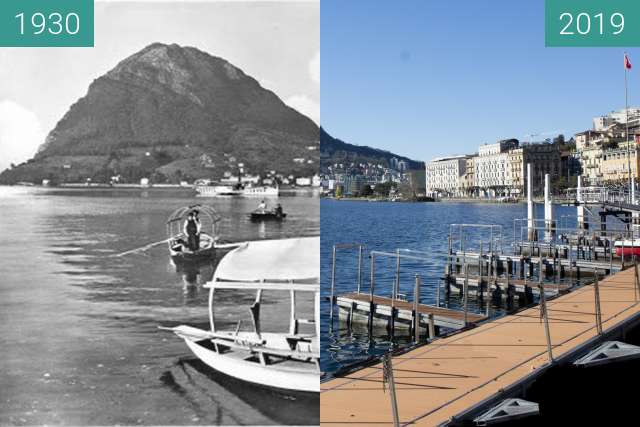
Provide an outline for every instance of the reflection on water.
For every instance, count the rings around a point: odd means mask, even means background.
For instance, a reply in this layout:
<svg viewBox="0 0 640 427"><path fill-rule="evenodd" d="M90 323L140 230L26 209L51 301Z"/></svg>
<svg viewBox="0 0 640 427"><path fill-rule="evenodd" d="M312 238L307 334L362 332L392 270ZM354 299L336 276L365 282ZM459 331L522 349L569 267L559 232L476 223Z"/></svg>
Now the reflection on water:
<svg viewBox="0 0 640 427"><path fill-rule="evenodd" d="M198 262L174 264L177 272L182 273L184 302L186 304L197 302L197 296L200 291L205 292L201 288L206 283L212 279L217 262L211 261L206 261L202 262Z"/></svg>
<svg viewBox="0 0 640 427"><path fill-rule="evenodd" d="M286 421L237 395L238 390L221 386L196 369L190 370L188 381L179 363L194 358L183 341L156 327L183 324L207 327L207 291L202 287L212 276L217 262L224 253L208 264L177 268L171 262L166 245L157 245L143 252L121 257L112 256L165 238L165 223L169 214L179 207L195 203L196 199L184 192L103 190L66 190L0 187L2 243L0 247L0 320L4 326L0 338L0 425L70 424L74 425L153 424L171 425L214 424L278 424ZM197 202L211 203L223 218L220 228L224 240L238 241L319 235L319 202L317 198L300 196L279 199L291 215L281 224L252 224L248 217L258 201L238 199L197 199ZM232 312L253 299L249 296L226 293L219 297L221 325L233 324ZM299 415L302 423L318 423L312 412L294 405L285 417ZM275 296L265 301L277 315L289 301ZM167 381L167 372L171 372L180 392Z"/></svg>

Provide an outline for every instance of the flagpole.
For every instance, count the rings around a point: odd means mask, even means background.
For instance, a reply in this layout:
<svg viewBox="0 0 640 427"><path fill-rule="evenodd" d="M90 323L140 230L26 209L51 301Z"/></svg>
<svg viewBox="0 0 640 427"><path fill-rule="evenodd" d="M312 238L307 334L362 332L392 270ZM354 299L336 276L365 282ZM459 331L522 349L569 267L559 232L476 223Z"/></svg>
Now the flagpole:
<svg viewBox="0 0 640 427"><path fill-rule="evenodd" d="M625 114L626 118L625 123L626 130L625 131L625 137L627 148L628 171L629 191L629 202L632 203L635 201L633 183L631 174L630 149L628 130L629 126L628 121L628 79L627 54L625 51L624 56L624 62L625 100Z"/></svg>

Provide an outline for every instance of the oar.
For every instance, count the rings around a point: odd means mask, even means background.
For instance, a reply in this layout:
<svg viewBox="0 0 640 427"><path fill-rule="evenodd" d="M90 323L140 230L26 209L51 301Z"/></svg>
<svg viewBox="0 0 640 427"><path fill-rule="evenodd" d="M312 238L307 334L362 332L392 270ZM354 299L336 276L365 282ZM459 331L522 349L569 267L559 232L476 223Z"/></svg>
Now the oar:
<svg viewBox="0 0 640 427"><path fill-rule="evenodd" d="M126 255L128 255L134 253L144 251L158 245L165 243L172 239L170 238L164 240L146 245L145 246L130 250L117 254L111 255L111 257L120 257Z"/></svg>

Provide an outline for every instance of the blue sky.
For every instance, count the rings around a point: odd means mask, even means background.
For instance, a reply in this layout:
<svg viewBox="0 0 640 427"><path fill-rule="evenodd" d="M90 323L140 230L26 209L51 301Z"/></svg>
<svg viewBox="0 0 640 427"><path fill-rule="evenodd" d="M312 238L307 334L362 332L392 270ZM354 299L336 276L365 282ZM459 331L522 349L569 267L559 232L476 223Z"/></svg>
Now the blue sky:
<svg viewBox="0 0 640 427"><path fill-rule="evenodd" d="M529 140L525 135L543 134L533 138L538 140L560 133L567 135L592 127L592 117L624 107L623 48L544 48L544 0L463 0L448 2L429 0L376 1L358 0L321 0L321 123L330 134L348 142L385 149L420 160L428 160L436 156L476 152L480 144L510 137ZM630 105L640 104L640 49L627 49L634 67L631 71L629 89Z"/></svg>

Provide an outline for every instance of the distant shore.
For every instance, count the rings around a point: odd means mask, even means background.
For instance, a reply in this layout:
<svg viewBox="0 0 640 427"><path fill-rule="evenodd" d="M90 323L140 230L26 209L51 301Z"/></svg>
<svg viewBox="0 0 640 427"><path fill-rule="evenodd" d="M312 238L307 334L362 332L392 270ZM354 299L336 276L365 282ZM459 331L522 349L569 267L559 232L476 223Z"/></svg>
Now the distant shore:
<svg viewBox="0 0 640 427"><path fill-rule="evenodd" d="M521 204L526 203L526 200L522 200L507 202L501 201L498 199L466 198L448 198L438 199L431 201L400 199L392 200L385 198L348 197L342 197L338 198L332 197L322 197L325 199L340 201L376 202L412 203L459 203L480 204L478 203L487 204ZM535 198L534 203L544 203L543 198ZM553 203L557 205L557 202Z"/></svg>

